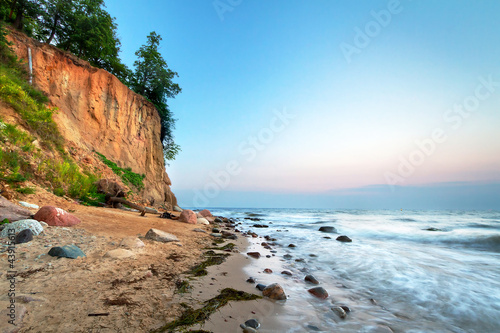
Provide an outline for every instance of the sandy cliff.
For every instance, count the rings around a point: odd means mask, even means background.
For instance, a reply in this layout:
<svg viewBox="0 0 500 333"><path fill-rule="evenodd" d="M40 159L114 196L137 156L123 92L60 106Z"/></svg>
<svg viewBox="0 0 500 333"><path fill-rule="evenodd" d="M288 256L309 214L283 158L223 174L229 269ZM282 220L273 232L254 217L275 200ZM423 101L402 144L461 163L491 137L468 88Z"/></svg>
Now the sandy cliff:
<svg viewBox="0 0 500 333"><path fill-rule="evenodd" d="M107 71L93 67L89 63L49 45L37 42L17 32L11 32L9 39L14 42L13 48L19 58L28 59L28 48L31 48L33 63L33 84L47 94L51 104L60 110L53 116L62 134L70 145L75 145L89 152L94 149L122 167L130 167L133 172L146 175L144 182L145 187L141 194L144 200L158 204L165 202L168 207L177 204L176 199L169 186L171 182L165 170L162 147L160 140L160 119L152 103L132 91Z"/></svg>

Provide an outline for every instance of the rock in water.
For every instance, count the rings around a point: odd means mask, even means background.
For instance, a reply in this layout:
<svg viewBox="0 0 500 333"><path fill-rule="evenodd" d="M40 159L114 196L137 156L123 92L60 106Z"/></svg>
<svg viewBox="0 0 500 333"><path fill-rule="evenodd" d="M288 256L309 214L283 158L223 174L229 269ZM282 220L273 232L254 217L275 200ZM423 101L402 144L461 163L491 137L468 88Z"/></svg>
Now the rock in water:
<svg viewBox="0 0 500 333"><path fill-rule="evenodd" d="M285 270L281 272L281 274L290 276L294 275L289 271Z"/></svg>
<svg viewBox="0 0 500 333"><path fill-rule="evenodd" d="M352 242L352 240L347 236L343 235L338 237L337 236L336 240L342 242Z"/></svg>
<svg viewBox="0 0 500 333"><path fill-rule="evenodd" d="M148 239L155 241L167 243L168 242L179 241L179 239L174 235L161 230L156 229L152 228L146 233L145 238Z"/></svg>
<svg viewBox="0 0 500 333"><path fill-rule="evenodd" d="M346 311L341 307L339 306L335 307L333 307L332 310L333 311L342 319L345 319L347 315Z"/></svg>
<svg viewBox="0 0 500 333"><path fill-rule="evenodd" d="M113 249L115 250L108 251L104 256L104 257L116 259L121 259L128 258L134 256L134 254L132 251L124 249Z"/></svg>
<svg viewBox="0 0 500 333"><path fill-rule="evenodd" d="M52 206L44 206L34 215L34 219L38 221L42 221L46 222L49 226L72 226L80 223L81 222L78 218L62 209Z"/></svg>
<svg viewBox="0 0 500 333"><path fill-rule="evenodd" d="M26 220L21 220L5 225L4 229L0 232L0 237L8 237L9 234L18 233L26 229L30 229L32 232L34 236L36 236L43 232L43 228L41 224L36 220L30 219Z"/></svg>
<svg viewBox="0 0 500 333"><path fill-rule="evenodd" d="M319 228L319 231L329 233L336 233L337 231L335 227L331 226L323 226Z"/></svg>
<svg viewBox="0 0 500 333"><path fill-rule="evenodd" d="M29 229L25 229L18 233L15 238L15 244L20 244L30 242L32 239L33 241L33 234L31 230Z"/></svg>
<svg viewBox="0 0 500 333"><path fill-rule="evenodd" d="M28 210L24 208L20 207L1 196L0 197L0 222L7 218L11 222L28 219L32 216L32 213Z"/></svg>
<svg viewBox="0 0 500 333"><path fill-rule="evenodd" d="M193 224L197 224L197 217L195 213L191 210L183 210L180 215L179 217L179 221L182 222Z"/></svg>
<svg viewBox="0 0 500 333"><path fill-rule="evenodd" d="M120 246L132 249L137 248L141 248L145 246L144 242L142 242L139 238L135 237L126 237L121 241Z"/></svg>
<svg viewBox="0 0 500 333"><path fill-rule="evenodd" d="M260 322L259 324L258 320L254 319L250 319L248 320L243 324L247 327L250 327L256 329L258 329L260 326Z"/></svg>
<svg viewBox="0 0 500 333"><path fill-rule="evenodd" d="M212 213L207 209L205 209L199 212L199 214L203 217L211 217L212 215Z"/></svg>
<svg viewBox="0 0 500 333"><path fill-rule="evenodd" d="M275 283L272 284L267 286L263 291L263 296L268 297L275 300L287 300L286 295L283 289L279 284Z"/></svg>
<svg viewBox="0 0 500 333"><path fill-rule="evenodd" d="M261 255L259 252L248 252L247 255L252 257L256 259L259 259Z"/></svg>
<svg viewBox="0 0 500 333"><path fill-rule="evenodd" d="M264 268L264 273L270 274L273 273L272 269L268 268L266 268L265 270Z"/></svg>
<svg viewBox="0 0 500 333"><path fill-rule="evenodd" d="M73 259L75 259L79 257L86 257L86 256L80 248L73 244L72 245L68 245L61 247L52 247L48 253L50 256L57 257L63 257Z"/></svg>
<svg viewBox="0 0 500 333"><path fill-rule="evenodd" d="M306 281L313 284L318 285L319 283L319 281L312 275L308 275L303 279Z"/></svg>
<svg viewBox="0 0 500 333"><path fill-rule="evenodd" d="M328 293L324 288L320 287L316 287L308 290L308 292L312 294L314 296L321 299L325 299L328 298L329 294Z"/></svg>
<svg viewBox="0 0 500 333"><path fill-rule="evenodd" d="M257 284L256 287L258 290L262 291L268 286L261 284Z"/></svg>
<svg viewBox="0 0 500 333"><path fill-rule="evenodd" d="M210 224L208 220L207 219L202 217L203 218L197 218L197 224L208 225Z"/></svg>

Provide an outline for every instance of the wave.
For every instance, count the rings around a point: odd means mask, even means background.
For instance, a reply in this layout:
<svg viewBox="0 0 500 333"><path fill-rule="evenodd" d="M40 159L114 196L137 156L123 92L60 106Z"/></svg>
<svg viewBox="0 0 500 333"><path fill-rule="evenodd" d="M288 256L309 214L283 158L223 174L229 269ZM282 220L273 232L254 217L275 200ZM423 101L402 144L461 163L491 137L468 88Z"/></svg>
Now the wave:
<svg viewBox="0 0 500 333"><path fill-rule="evenodd" d="M410 218L394 218L393 220L397 221L406 222L418 222L417 220Z"/></svg>
<svg viewBox="0 0 500 333"><path fill-rule="evenodd" d="M500 229L500 225L499 221L493 221L499 223L495 225L491 224L477 223L472 223L468 224L468 227L473 228L491 229Z"/></svg>

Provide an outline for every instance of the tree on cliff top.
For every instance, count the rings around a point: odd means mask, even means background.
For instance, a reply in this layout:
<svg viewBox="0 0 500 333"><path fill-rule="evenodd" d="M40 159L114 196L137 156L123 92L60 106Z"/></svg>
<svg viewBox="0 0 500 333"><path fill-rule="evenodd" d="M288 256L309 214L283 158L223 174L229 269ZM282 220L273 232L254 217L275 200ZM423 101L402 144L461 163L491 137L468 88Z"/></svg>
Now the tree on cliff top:
<svg viewBox="0 0 500 333"><path fill-rule="evenodd" d="M147 38L147 43L139 48L135 54L139 59L134 62L135 71L131 78L130 83L132 89L145 97L155 105L161 118L161 140L163 144L165 159L170 160L175 159L176 154L180 151L180 147L174 142L173 131L175 125L175 121L167 103L167 98L173 98L182 91L178 84L171 81L178 74L170 69L158 50L159 44L162 39L160 35L153 31Z"/></svg>

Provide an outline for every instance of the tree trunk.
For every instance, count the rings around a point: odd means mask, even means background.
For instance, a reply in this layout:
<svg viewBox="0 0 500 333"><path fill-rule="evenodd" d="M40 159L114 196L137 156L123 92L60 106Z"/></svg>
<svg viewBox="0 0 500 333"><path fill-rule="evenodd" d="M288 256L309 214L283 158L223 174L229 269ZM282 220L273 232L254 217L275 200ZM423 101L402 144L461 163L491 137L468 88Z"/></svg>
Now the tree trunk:
<svg viewBox="0 0 500 333"><path fill-rule="evenodd" d="M46 43L49 44L50 44L53 39L55 35L56 30L59 19L59 14L56 14L54 18L54 22L51 33Z"/></svg>
<svg viewBox="0 0 500 333"><path fill-rule="evenodd" d="M145 208L135 204L128 201L123 198L115 197L111 197L110 199L109 197L109 202L126 204L127 205L131 207L140 211L141 212L141 216L145 216L146 212Z"/></svg>

